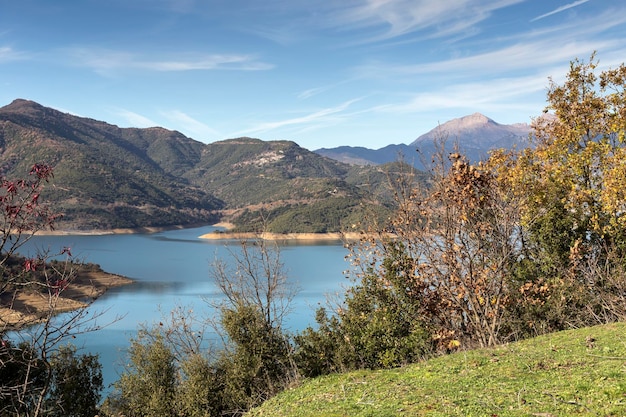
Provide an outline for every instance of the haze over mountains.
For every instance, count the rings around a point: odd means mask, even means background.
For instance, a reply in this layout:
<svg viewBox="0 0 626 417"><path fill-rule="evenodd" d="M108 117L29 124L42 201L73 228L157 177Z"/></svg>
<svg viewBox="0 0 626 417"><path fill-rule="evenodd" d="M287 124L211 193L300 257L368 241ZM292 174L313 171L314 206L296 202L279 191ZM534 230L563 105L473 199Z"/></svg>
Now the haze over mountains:
<svg viewBox="0 0 626 417"><path fill-rule="evenodd" d="M360 147L343 146L329 149L322 148L314 151L319 154L340 161L351 164L368 165L376 165L391 162L398 159L398 155L402 155L407 163L412 163L417 169L425 169L424 164L429 162L435 149L434 143L436 139L445 140L447 150L452 150L457 143L459 148L471 161L477 161L487 156L489 150L501 148L510 149L514 147L521 148L527 146L531 128L529 124L521 123L506 125L500 124L489 118L479 113L474 114L448 121L434 128L430 131L420 136L409 144L389 145L376 150Z"/></svg>
<svg viewBox="0 0 626 417"><path fill-rule="evenodd" d="M420 155L428 157L434 137L447 136L449 145L458 139L461 147L473 160L495 147L509 147L523 143L530 130L527 124L501 125L482 115L476 114L448 122L419 137L409 145L391 145L378 150L344 147L311 152L290 141L266 141L250 138L237 138L205 144L164 128L120 128L105 122L76 116L45 107L31 101L19 99L0 109L0 173L6 177L24 177L34 163L45 162L55 167L55 180L45 191L45 196L64 216L59 228L71 230L83 230L205 224L225 219L250 228L263 227L279 232L293 231L314 232L334 231L359 220L365 206L385 206L384 183L389 171L394 169L399 153L404 153L406 161L421 167ZM268 223L260 226L258 218Z"/></svg>

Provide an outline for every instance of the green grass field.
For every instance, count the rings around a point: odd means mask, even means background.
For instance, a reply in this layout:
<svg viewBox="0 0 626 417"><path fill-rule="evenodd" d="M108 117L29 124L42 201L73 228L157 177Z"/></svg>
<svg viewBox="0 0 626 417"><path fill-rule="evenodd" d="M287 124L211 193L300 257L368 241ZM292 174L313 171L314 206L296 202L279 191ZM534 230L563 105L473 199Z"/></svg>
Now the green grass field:
<svg viewBox="0 0 626 417"><path fill-rule="evenodd" d="M301 386L286 391L249 413L250 416L351 416L487 416L491 417L518 416L626 416L626 323L607 325L551 334L494 348L458 352L399 369L376 371L361 371L324 377L305 381Z"/></svg>

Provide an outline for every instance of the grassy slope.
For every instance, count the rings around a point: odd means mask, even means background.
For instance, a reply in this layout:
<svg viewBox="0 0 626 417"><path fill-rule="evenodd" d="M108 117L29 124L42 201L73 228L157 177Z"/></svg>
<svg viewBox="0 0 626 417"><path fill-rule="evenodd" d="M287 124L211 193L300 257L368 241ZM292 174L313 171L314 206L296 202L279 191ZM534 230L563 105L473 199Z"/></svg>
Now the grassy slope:
<svg viewBox="0 0 626 417"><path fill-rule="evenodd" d="M626 416L626 324L618 323L609 325L557 333L496 348L455 353L401 369L368 372L362 371L313 379L268 401L261 407L249 413L250 416L387 416L401 415L422 416L577 416Z"/></svg>

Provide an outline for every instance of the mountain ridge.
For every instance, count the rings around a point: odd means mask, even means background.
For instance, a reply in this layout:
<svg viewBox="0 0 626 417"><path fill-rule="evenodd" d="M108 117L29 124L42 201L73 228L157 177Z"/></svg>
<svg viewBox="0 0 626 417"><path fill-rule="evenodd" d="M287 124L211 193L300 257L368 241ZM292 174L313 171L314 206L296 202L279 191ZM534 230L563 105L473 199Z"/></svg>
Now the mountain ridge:
<svg viewBox="0 0 626 417"><path fill-rule="evenodd" d="M432 129L428 132L420 136L408 145L411 146L417 146L425 142L431 142L439 137L447 138L450 140L458 140L460 146L470 146L481 149L486 148L490 149L503 144L510 146L517 143L522 139L527 139L531 131L530 125L523 123L517 123L508 125L497 123L492 119L480 113L475 113L470 115L450 120Z"/></svg>
<svg viewBox="0 0 626 417"><path fill-rule="evenodd" d="M44 191L44 196L65 215L58 227L73 230L125 229L214 223L221 220L232 221L242 231L264 230L282 233L293 232L333 232L360 221L366 209L382 215L392 202L384 184L392 170L401 168L395 163L400 159L421 169L435 147L430 141L443 135L458 140L462 149L472 159L480 158L485 149L484 144L513 146L519 139L526 125L501 125L479 113L445 123L418 138L410 145L388 145L375 151L362 147L342 147L312 152L289 140L269 141L246 137L228 139L206 144L187 137L179 132L160 127L140 128L122 128L105 122L61 112L29 100L18 99L0 109L0 175L22 177L34 163L45 162L55 167L55 182Z"/></svg>
<svg viewBox="0 0 626 417"><path fill-rule="evenodd" d="M250 227L275 227L258 223L258 219L271 219L281 224L279 231L302 231L307 232L336 231L345 219L358 210L366 192L357 185L359 177L351 166L321 156L303 148L291 141L264 141L253 138L237 138L205 144L185 136L179 132L158 127L144 128L122 128L105 122L61 112L28 100L18 99L0 109L0 175L23 177L34 163L45 162L55 167L55 182L43 192L46 198L65 215L58 228L76 230L157 227L214 223L229 215L228 220L242 219L238 225ZM324 222L334 224L330 230Z"/></svg>
<svg viewBox="0 0 626 417"><path fill-rule="evenodd" d="M490 150L501 148L526 147L532 130L528 123L501 124L480 113L472 114L451 120L439 125L418 137L409 144L388 145L382 148L376 149L357 147L342 146L334 148L323 148L313 151L319 154L346 163L361 165L377 165L396 161L400 154L406 162L421 170L428 169L428 163L436 149L435 141L444 141L446 151L451 151L457 144L460 149L473 163L485 158Z"/></svg>

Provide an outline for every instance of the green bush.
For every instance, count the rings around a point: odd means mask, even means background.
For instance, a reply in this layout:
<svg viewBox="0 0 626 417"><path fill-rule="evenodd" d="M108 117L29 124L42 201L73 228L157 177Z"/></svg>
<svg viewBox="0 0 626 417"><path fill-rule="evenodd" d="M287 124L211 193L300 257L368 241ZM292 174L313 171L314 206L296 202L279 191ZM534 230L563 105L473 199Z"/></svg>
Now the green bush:
<svg viewBox="0 0 626 417"><path fill-rule="evenodd" d="M324 310L319 310L316 317L318 329L308 328L296 337L297 348L296 353L299 369L307 376L315 376L340 370L365 368L372 369L394 367L414 362L429 354L432 350L432 339L427 326L423 321L421 298L416 295L418 291L407 278L410 274L413 263L406 253L402 243L388 242L392 249L391 256L383 261L384 275L378 276L371 269L361 276L360 281L347 290L344 302L335 316L328 317Z"/></svg>

